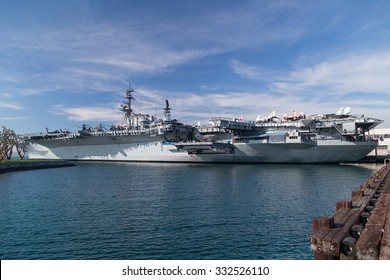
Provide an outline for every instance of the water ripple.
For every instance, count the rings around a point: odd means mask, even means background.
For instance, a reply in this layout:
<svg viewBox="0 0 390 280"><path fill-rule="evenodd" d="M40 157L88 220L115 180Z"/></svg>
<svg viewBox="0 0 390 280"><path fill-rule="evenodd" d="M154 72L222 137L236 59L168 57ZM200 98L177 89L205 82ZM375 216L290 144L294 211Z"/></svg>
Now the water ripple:
<svg viewBox="0 0 390 280"><path fill-rule="evenodd" d="M73 168L40 170L0 174L0 259L309 259L313 258L309 245L312 217L332 215L336 201L350 198L350 193L371 174L371 170L355 166L319 165L231 165L217 164L213 165L161 164L104 164L82 163Z"/></svg>

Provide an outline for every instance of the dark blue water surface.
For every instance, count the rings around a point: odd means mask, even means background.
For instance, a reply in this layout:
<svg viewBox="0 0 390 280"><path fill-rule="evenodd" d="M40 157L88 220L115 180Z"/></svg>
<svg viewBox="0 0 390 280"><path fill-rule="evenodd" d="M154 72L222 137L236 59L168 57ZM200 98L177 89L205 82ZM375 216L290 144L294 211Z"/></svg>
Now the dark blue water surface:
<svg viewBox="0 0 390 280"><path fill-rule="evenodd" d="M330 165L270 165L198 164L155 164L81 163L75 167L17 172L0 174L0 259L313 259L309 241L312 218L319 216L330 216L334 213L336 200L350 200L350 194L374 172L366 167Z"/></svg>

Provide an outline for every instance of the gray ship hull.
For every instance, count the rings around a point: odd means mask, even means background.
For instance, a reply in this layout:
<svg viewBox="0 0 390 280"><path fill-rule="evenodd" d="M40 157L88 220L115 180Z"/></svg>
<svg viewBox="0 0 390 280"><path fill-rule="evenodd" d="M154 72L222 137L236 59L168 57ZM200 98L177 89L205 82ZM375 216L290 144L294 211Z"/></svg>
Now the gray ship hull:
<svg viewBox="0 0 390 280"><path fill-rule="evenodd" d="M360 142L352 142L336 140L318 140L315 144L297 143L264 144L260 143L242 143L228 144L230 147L229 151L211 149L203 151L192 152L188 150L178 149L178 145L174 143L165 143L160 139L150 140L150 136L144 136L127 138L112 139L105 135L88 140L83 139L59 140L48 140L34 141L28 145L29 159L55 159L97 161L118 161L141 162L211 162L270 163L335 163L356 161L364 157L376 147L377 143L368 141Z"/></svg>

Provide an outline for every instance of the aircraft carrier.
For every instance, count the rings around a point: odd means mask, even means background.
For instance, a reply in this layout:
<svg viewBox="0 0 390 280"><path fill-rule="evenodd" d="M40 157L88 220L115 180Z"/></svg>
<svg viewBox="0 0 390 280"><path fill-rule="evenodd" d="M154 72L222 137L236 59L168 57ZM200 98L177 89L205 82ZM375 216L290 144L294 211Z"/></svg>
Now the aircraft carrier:
<svg viewBox="0 0 390 280"><path fill-rule="evenodd" d="M205 162L278 163L332 163L353 162L362 158L376 148L378 142L369 136L369 130L380 124L383 120L361 116L351 115L349 107L340 109L335 114L314 115L306 117L304 113L278 118L274 112L266 118L258 118L253 121L244 121L240 119L218 118L212 118L206 126L196 126L184 124L171 117L171 109L167 99L164 110L164 118L159 119L151 115L134 113L132 108L133 90L130 85L125 94L125 99L120 109L124 115L124 122L120 125L113 125L108 129L101 125L93 127L85 125L80 130L73 132L66 130L49 131L29 136L27 150L30 159L56 159L94 161L164 162Z"/></svg>

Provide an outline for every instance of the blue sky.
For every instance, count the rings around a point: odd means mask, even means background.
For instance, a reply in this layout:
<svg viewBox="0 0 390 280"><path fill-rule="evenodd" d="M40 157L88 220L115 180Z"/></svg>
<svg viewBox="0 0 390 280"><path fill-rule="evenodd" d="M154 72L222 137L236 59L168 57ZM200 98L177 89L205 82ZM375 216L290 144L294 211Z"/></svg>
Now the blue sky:
<svg viewBox="0 0 390 280"><path fill-rule="evenodd" d="M122 114L117 110L130 81L135 89L134 111L161 116L166 99L170 100L173 116L187 123L204 122L213 117L241 117L246 120L253 120L259 115L266 116L275 110L278 116L302 110L307 114L330 113L343 106L350 106L353 114L363 114L385 120L384 127L390 127L390 1L343 0L327 1L198 0L194 1L162 0L94 0L40 1L0 0L0 124L14 129L21 134L59 128L77 130L84 124L119 124Z"/></svg>

